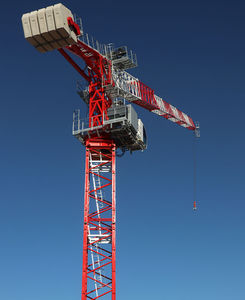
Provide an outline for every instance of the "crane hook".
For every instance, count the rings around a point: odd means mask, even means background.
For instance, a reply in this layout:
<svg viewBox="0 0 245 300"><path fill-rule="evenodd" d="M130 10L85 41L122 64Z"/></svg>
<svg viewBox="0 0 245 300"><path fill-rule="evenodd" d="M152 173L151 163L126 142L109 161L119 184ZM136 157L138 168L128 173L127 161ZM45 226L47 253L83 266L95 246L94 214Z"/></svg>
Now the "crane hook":
<svg viewBox="0 0 245 300"><path fill-rule="evenodd" d="M194 201L193 206L193 210L197 210L196 201Z"/></svg>

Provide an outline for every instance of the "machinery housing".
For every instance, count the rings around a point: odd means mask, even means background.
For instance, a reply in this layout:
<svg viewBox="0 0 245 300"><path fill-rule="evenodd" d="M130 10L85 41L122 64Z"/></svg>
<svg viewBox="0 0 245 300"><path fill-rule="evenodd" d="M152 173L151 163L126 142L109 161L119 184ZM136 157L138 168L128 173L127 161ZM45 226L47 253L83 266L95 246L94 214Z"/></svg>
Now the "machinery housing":
<svg viewBox="0 0 245 300"><path fill-rule="evenodd" d="M103 119L103 125L94 127L89 127L88 120L89 119L83 120L80 119L80 110L74 111L73 116L73 128L72 132L75 137L84 144L89 137L96 136L100 136L104 132L108 133L108 137L114 140L117 147L123 149L131 151L142 150L146 149L147 143L146 131L142 122L139 118L135 110L132 105L126 105L120 100L115 102L107 111L108 119Z"/></svg>

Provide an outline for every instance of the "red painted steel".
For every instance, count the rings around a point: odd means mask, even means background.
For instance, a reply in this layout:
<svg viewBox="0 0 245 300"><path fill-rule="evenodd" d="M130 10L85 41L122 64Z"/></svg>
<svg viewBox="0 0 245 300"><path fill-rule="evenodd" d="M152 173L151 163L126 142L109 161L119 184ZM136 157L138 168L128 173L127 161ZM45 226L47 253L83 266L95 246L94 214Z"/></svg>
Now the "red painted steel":
<svg viewBox="0 0 245 300"><path fill-rule="evenodd" d="M82 300L93 299L97 299L111 294L111 300L116 300L116 243L115 239L116 219L116 185L115 178L116 174L115 163L115 154L116 148L114 142L105 138L87 139L86 146L85 181L84 212L83 247L82 294ZM104 205L99 212L95 208L95 200ZM91 254L97 254L97 260L92 262L91 259ZM99 179L100 184L94 187L94 182ZM99 233L95 241L90 238ZM109 168L108 172L103 172L104 167ZM96 178L92 180L93 175ZM99 191L104 192L100 194Z"/></svg>
<svg viewBox="0 0 245 300"><path fill-rule="evenodd" d="M89 68L91 70L100 78L102 86L103 85L112 84L111 71L111 61L107 59L107 58L103 56L97 51L83 42L78 40L77 44L71 45L72 46L67 46L66 49L77 56L83 59L86 64Z"/></svg>
<svg viewBox="0 0 245 300"><path fill-rule="evenodd" d="M63 49L58 49L59 51L66 59L89 83L89 127L94 127L98 126L103 125L103 119L107 120L107 109L111 106L112 102L110 98L105 94L104 86L112 83L111 72L111 62L108 60L98 52L84 43L78 40L78 43L74 45L65 47L68 50L74 54L83 59L88 67L88 76Z"/></svg>
<svg viewBox="0 0 245 300"><path fill-rule="evenodd" d="M92 71L90 70L89 72L91 80L89 86L89 93L90 97L89 106L89 128L98 126L103 125L103 119L107 120L108 119L107 114L107 109L111 106L112 100L106 96L105 91L102 85L100 77Z"/></svg>
<svg viewBox="0 0 245 300"><path fill-rule="evenodd" d="M169 119L177 124L181 126L183 126L190 130L196 130L196 126L191 118L185 114L175 107L174 107L165 101L166 100L161 99L162 105L164 108L164 113L162 110L159 106L156 100L156 97L154 93L154 90L150 88L146 85L140 81L138 81L137 84L137 88L141 97L141 99L134 101L134 103L150 111L159 110L159 115L167 119Z"/></svg>
<svg viewBox="0 0 245 300"><path fill-rule="evenodd" d="M87 290L87 274L88 268L87 270L88 260L88 224L89 218L88 220L89 212L89 190L90 184L89 163L89 151L87 148L86 150L85 172L85 184L84 205L84 217L83 238L83 256L82 277L82 300L86 300L87 298L86 294Z"/></svg>
<svg viewBox="0 0 245 300"><path fill-rule="evenodd" d="M73 31L77 34L75 35L80 35L81 31L80 33L80 28L78 24L77 25L71 17L68 17L67 20L69 26L72 27Z"/></svg>
<svg viewBox="0 0 245 300"><path fill-rule="evenodd" d="M112 155L112 259L112 300L116 300L116 169L115 154L116 148L114 147L113 149L114 155Z"/></svg>
<svg viewBox="0 0 245 300"><path fill-rule="evenodd" d="M69 55L65 52L63 48L59 48L58 50L67 61L74 67L83 78L89 82L90 82L90 79L88 75L79 67Z"/></svg>

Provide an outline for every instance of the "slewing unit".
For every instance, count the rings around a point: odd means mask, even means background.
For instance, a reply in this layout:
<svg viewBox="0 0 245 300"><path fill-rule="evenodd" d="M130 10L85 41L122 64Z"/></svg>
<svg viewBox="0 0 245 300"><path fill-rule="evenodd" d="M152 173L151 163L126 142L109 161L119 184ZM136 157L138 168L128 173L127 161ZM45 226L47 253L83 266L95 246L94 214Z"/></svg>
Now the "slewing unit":
<svg viewBox="0 0 245 300"><path fill-rule="evenodd" d="M76 110L73 114L73 128L72 132L75 137L81 142L85 145L87 140L94 137L100 137L106 133L107 137L114 140L117 147L126 150L133 151L146 149L147 144L147 140L145 128L141 119L139 119L137 113L131 104L125 105L124 100L115 100L112 105L107 111L107 119L103 119L103 125L93 127L89 127L89 119L85 120L80 119L80 110Z"/></svg>

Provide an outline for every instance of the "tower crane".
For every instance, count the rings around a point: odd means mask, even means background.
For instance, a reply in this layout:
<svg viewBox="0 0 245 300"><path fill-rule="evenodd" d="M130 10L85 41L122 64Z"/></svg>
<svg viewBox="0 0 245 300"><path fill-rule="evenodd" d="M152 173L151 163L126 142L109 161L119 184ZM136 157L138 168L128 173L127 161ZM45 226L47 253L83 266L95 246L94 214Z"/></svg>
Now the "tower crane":
<svg viewBox="0 0 245 300"><path fill-rule="evenodd" d="M116 296L116 150L121 148L122 152L142 150L147 148L146 132L143 124L132 104L140 106L193 132L199 137L199 126L187 115L155 94L154 90L126 71L137 66L137 56L125 46L115 48L112 44L106 45L98 42L83 32L81 19L74 15L63 4L59 3L51 6L23 14L22 22L25 39L38 51L44 53L56 49L75 69L82 77L88 85L84 90L79 82L76 90L89 108L88 118L83 121L80 115L80 110L75 110L73 114L73 122L72 133L86 148L83 235L82 291L82 300L105 298L115 300ZM75 61L74 56L86 63L84 69Z"/></svg>

